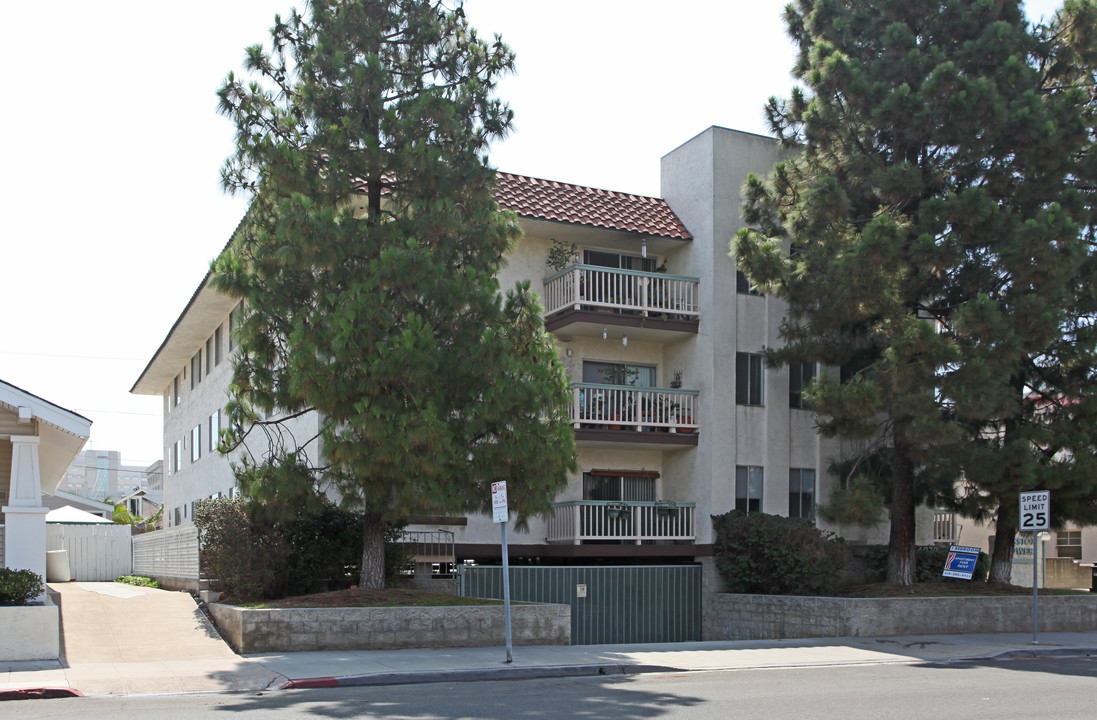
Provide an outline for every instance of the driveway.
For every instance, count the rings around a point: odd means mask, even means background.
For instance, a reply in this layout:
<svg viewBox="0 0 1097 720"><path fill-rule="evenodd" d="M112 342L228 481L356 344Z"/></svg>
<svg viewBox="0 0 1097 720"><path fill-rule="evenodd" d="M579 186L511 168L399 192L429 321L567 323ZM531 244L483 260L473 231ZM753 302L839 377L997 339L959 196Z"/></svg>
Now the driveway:
<svg viewBox="0 0 1097 720"><path fill-rule="evenodd" d="M267 670L236 655L223 641L198 607L190 594L105 582L49 583L49 590L60 595L61 619L61 661L69 685L90 694L135 694L192 691L217 691L261 688L279 678Z"/></svg>

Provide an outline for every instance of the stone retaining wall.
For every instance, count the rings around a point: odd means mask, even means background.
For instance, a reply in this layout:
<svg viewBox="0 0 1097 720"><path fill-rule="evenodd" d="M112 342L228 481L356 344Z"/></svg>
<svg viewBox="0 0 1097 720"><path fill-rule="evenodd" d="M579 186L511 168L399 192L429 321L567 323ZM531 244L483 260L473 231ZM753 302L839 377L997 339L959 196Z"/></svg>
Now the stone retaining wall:
<svg viewBox="0 0 1097 720"><path fill-rule="evenodd" d="M721 593L708 596L703 640L739 640L975 633L1032 632L1032 596L987 597L888 598L884 599L755 595ZM1073 632L1097 630L1097 596L1070 595L1066 596L1041 596L1039 600L1039 630L1045 632Z"/></svg>
<svg viewBox="0 0 1097 720"><path fill-rule="evenodd" d="M207 606L213 618L228 643L240 654L270 652L332 650L380 650L414 648L501 646L505 644L504 606L399 607L385 608L250 609L214 603ZM570 606L552 605L512 605L512 640L514 645L570 645Z"/></svg>

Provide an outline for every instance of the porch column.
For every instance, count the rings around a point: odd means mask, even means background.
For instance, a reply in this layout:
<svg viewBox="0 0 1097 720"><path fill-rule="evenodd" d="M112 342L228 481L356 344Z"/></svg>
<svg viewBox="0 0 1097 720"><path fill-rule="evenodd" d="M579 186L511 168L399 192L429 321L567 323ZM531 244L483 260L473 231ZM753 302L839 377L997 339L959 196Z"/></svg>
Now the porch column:
<svg viewBox="0 0 1097 720"><path fill-rule="evenodd" d="M39 436L11 436L12 450L11 481L9 503L1 509L5 516L5 565L10 569L28 569L41 576L44 583L46 575L46 528L45 517L49 509L42 506L39 458ZM37 599L44 600L44 595Z"/></svg>

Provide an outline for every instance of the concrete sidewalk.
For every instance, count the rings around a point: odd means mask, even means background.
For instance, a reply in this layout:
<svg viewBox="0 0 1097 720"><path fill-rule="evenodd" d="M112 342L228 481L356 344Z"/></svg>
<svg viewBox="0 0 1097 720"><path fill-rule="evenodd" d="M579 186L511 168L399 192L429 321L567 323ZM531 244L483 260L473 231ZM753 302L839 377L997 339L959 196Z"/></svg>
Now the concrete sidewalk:
<svg viewBox="0 0 1097 720"><path fill-rule="evenodd" d="M396 684L571 676L892 663L951 662L1007 656L1097 655L1097 631L1082 633L1042 633L1036 646L1029 634L957 635L688 643L610 646L520 646L513 649L513 663L506 663L504 647L278 653L237 656L222 642L188 595L106 583L69 583L50 587L61 592L65 658L60 662L0 663L0 697L35 697L34 689L57 688L82 695L128 695L260 691L282 688Z"/></svg>

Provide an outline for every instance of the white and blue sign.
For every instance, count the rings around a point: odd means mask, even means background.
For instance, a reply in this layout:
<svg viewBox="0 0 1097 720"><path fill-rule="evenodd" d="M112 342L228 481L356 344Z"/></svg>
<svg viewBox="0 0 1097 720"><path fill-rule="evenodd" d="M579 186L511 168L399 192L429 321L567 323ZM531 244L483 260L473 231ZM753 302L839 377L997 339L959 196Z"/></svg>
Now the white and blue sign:
<svg viewBox="0 0 1097 720"><path fill-rule="evenodd" d="M973 576L980 551L979 548L962 546L950 546L944 570L942 574L946 577L971 580Z"/></svg>

